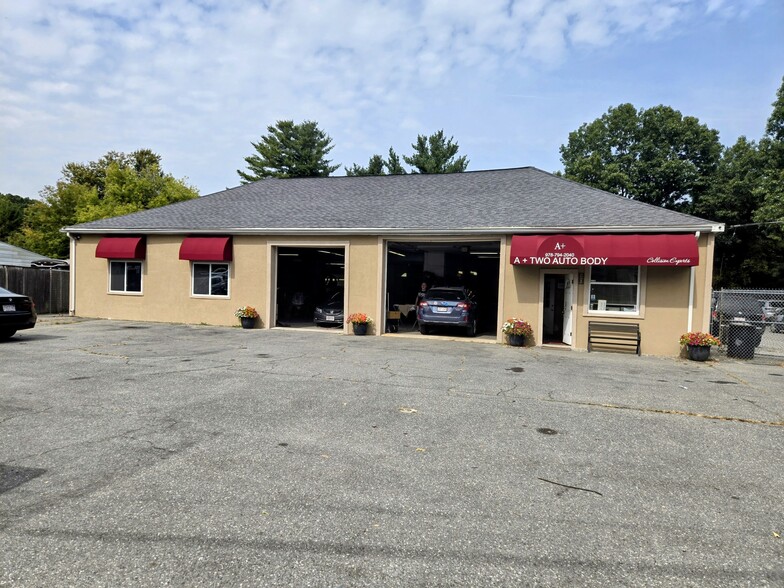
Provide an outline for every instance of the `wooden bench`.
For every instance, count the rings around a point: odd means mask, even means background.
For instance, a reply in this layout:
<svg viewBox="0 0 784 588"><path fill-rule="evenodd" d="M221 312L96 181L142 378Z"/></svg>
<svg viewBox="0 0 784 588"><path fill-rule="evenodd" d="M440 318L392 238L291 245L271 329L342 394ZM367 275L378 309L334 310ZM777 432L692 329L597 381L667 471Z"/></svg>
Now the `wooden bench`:
<svg viewBox="0 0 784 588"><path fill-rule="evenodd" d="M641 337L638 323L621 323L609 322L589 321L588 328L588 352L592 351L593 344L614 348L619 347L623 348L628 347L634 347L637 355L640 356Z"/></svg>

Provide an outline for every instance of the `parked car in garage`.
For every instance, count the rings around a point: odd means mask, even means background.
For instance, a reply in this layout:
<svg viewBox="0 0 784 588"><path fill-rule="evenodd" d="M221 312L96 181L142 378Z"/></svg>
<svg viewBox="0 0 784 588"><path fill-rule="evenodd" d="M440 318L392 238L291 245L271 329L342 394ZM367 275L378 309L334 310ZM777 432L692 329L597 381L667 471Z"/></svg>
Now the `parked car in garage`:
<svg viewBox="0 0 784 588"><path fill-rule="evenodd" d="M477 326L477 304L470 291L462 287L434 287L427 291L418 303L417 316L421 334L428 334L433 327L441 326L462 327L470 337L476 336Z"/></svg>
<svg viewBox="0 0 784 588"><path fill-rule="evenodd" d="M330 295L323 303L316 306L313 317L314 323L318 326L343 326L344 318L344 290L339 290Z"/></svg>
<svg viewBox="0 0 784 588"><path fill-rule="evenodd" d="M37 320L37 316L34 303L28 296L17 294L0 287L0 340L10 339L18 330L33 328Z"/></svg>

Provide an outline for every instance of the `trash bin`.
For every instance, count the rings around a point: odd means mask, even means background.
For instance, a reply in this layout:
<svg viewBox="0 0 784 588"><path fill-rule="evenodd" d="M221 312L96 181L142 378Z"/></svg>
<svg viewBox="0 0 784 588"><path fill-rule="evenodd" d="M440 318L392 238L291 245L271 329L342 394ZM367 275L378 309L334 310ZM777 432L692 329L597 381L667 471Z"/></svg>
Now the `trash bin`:
<svg viewBox="0 0 784 588"><path fill-rule="evenodd" d="M727 339L726 344L728 357L748 359L754 358L755 348L760 344L760 333L755 325L745 323L731 322L727 327Z"/></svg>

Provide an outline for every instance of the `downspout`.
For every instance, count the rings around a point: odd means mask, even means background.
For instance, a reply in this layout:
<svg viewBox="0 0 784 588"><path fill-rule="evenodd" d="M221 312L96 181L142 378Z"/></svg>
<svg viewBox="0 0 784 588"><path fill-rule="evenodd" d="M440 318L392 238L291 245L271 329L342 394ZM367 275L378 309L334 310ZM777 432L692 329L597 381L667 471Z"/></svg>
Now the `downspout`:
<svg viewBox="0 0 784 588"><path fill-rule="evenodd" d="M77 237L69 233L70 246L69 259L69 316L75 316L75 273L76 267L75 258L75 253Z"/></svg>
<svg viewBox="0 0 784 588"><path fill-rule="evenodd" d="M687 332L691 332L693 324L694 294L695 292L695 275L696 273L695 266L690 266L689 289L688 317L687 322ZM699 240L700 233L698 230L695 234L695 239Z"/></svg>

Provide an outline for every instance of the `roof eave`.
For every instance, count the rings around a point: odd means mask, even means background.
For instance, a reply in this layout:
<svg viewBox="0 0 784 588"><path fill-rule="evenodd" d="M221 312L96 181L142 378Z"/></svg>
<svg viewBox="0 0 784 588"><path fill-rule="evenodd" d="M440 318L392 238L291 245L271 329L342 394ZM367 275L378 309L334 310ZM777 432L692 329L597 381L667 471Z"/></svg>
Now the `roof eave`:
<svg viewBox="0 0 784 588"><path fill-rule="evenodd" d="M449 229L417 228L389 228L367 227L341 228L304 228L300 227L278 228L234 228L218 227L197 229L186 227L160 229L154 228L81 228L77 226L66 227L61 230L69 235L76 234L129 234L171 235L192 234L268 235L280 236L285 235L398 235L402 234L413 235L450 235L495 234L499 235L516 234L598 233L678 233L703 231L717 233L724 231L724 224L707 223L699 224L664 226L659 225L641 226L605 226L543 227L472 227Z"/></svg>

